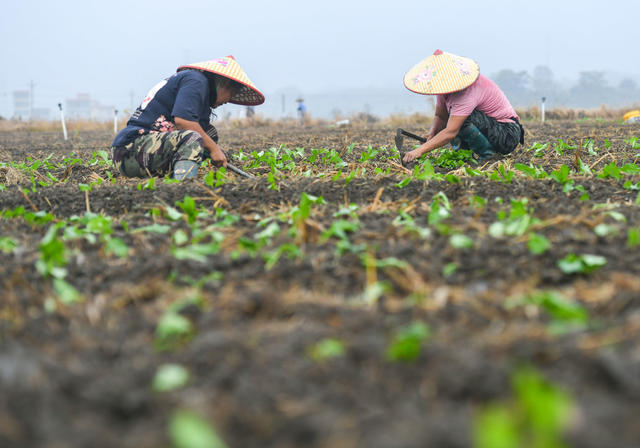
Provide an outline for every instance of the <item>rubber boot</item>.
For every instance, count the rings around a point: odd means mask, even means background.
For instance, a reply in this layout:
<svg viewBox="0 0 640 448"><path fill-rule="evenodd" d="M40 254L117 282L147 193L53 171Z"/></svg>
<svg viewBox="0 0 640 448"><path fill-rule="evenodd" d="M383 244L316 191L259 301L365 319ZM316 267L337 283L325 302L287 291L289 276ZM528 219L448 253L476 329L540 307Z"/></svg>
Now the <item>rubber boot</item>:
<svg viewBox="0 0 640 448"><path fill-rule="evenodd" d="M196 162L189 160L180 160L174 163L173 177L174 179L181 180L193 178L197 177L198 165Z"/></svg>
<svg viewBox="0 0 640 448"><path fill-rule="evenodd" d="M484 134L482 134L474 124L470 123L465 125L459 133L457 137L452 140L452 149L458 149L463 145L477 154L480 161L488 159L497 154L493 148L493 147ZM453 146L457 143L457 147Z"/></svg>

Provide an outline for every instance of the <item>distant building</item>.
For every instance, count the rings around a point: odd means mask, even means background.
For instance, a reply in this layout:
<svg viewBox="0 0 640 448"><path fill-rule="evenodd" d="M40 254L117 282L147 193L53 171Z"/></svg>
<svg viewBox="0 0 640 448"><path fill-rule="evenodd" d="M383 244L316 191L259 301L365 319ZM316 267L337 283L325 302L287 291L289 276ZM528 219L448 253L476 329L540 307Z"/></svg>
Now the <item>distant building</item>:
<svg viewBox="0 0 640 448"><path fill-rule="evenodd" d="M65 115L72 119L86 118L90 118L91 114L91 105L92 101L88 93L81 93L77 94L76 98L68 99L66 101Z"/></svg>
<svg viewBox="0 0 640 448"><path fill-rule="evenodd" d="M50 115L50 109L48 108L34 108L32 109L31 118L32 120L36 120L43 121L50 120L51 116Z"/></svg>
<svg viewBox="0 0 640 448"><path fill-rule="evenodd" d="M104 106L97 101L92 99L88 93L79 93L75 98L67 99L66 102L65 115L71 119L86 119L98 121L105 121L113 118L114 106Z"/></svg>
<svg viewBox="0 0 640 448"><path fill-rule="evenodd" d="M20 120L29 120L31 117L31 97L30 90L17 90L13 92L14 118Z"/></svg>
<svg viewBox="0 0 640 448"><path fill-rule="evenodd" d="M32 106L31 90L17 90L13 92L13 97L14 111L13 118L21 121L36 120L50 120L50 109L46 108L33 108Z"/></svg>

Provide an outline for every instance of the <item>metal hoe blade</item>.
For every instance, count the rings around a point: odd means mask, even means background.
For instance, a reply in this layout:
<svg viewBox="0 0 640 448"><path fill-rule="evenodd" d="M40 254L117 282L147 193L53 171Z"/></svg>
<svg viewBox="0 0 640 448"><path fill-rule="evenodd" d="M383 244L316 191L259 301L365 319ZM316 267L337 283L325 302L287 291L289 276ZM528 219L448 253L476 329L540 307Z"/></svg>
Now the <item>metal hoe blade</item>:
<svg viewBox="0 0 640 448"><path fill-rule="evenodd" d="M395 145L397 149L397 150L402 156L402 150L404 138L402 134L402 129L398 128L395 137Z"/></svg>
<svg viewBox="0 0 640 448"><path fill-rule="evenodd" d="M421 143L425 143L426 139L422 137L407 131L401 128L397 128L395 139L395 144L400 156L400 163L404 166L402 149L404 140L404 136L417 140Z"/></svg>

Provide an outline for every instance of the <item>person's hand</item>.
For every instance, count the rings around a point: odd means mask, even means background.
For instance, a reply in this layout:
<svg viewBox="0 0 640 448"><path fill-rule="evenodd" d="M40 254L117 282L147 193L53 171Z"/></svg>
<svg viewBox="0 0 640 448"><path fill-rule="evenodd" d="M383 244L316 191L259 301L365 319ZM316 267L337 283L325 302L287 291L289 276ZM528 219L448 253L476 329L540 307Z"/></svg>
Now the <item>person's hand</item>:
<svg viewBox="0 0 640 448"><path fill-rule="evenodd" d="M227 165L227 158L226 158L224 153L221 149L217 148L216 149L216 150L210 153L210 157L213 163L216 167L224 166L225 168Z"/></svg>
<svg viewBox="0 0 640 448"><path fill-rule="evenodd" d="M406 163L411 162L418 158L423 154L422 151L421 152L419 148L406 153L405 154L402 160Z"/></svg>

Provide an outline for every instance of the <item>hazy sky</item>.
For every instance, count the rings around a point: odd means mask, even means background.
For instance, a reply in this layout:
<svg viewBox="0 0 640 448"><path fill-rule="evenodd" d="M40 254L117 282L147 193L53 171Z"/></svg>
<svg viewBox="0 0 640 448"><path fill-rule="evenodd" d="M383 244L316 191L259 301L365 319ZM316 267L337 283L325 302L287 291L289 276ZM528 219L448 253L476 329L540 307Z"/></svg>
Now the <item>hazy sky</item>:
<svg viewBox="0 0 640 448"><path fill-rule="evenodd" d="M22 0L3 2L0 18L0 116L13 114L11 92L35 83L35 107L52 107L79 92L86 92L103 103L129 108L131 91L136 104L153 84L174 72L178 65L233 54L257 86L267 95L285 87L294 87L307 94L354 87L402 88L402 77L406 70L438 48L475 59L485 75L506 68L531 71L536 65L548 65L558 78L576 78L580 70L605 70L640 76L640 58L638 54L640 1L562 0L515 1L511 0L401 1L328 0L307 2L302 0L237 1L165 0L50 1Z"/></svg>

